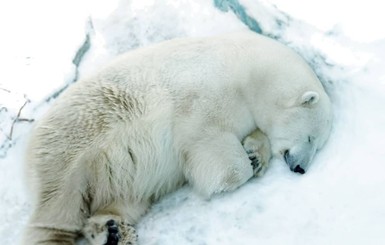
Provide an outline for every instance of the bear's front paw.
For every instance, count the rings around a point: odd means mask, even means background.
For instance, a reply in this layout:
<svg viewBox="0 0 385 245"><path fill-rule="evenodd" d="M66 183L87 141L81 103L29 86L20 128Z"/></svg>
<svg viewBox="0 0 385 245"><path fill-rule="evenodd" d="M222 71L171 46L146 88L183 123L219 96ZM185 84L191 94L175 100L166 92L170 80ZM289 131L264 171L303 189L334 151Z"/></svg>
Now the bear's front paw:
<svg viewBox="0 0 385 245"><path fill-rule="evenodd" d="M268 138L258 129L254 131L241 142L251 162L252 168L253 166L254 175L258 176L262 176L265 172L268 166L271 157L271 153L270 144Z"/></svg>
<svg viewBox="0 0 385 245"><path fill-rule="evenodd" d="M116 217L112 217L108 215L98 215L90 218L87 223L83 231L85 238L93 245L133 245L137 244L137 237L136 232L132 225L122 221L117 221L121 219Z"/></svg>

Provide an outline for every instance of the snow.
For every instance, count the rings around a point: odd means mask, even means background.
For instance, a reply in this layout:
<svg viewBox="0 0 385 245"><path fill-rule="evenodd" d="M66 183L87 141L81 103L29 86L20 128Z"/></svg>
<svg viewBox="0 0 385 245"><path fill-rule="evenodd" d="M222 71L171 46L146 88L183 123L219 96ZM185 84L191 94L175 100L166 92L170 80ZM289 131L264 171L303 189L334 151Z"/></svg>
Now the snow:
<svg viewBox="0 0 385 245"><path fill-rule="evenodd" d="M308 60L324 83L333 101L335 120L332 134L328 143L315 159L308 173L302 176L290 172L283 162L275 159L264 177L253 179L236 191L219 195L209 200L202 199L187 186L167 196L154 206L137 226L141 244L381 244L385 244L385 177L384 152L385 138L385 32L380 31L385 20L378 1L371 0L350 2L332 1L234 0L245 8L247 15L257 20L265 34L273 36L296 50ZM215 7L213 2L202 0L131 0L68 1L62 2L43 0L32 1L19 0L0 2L0 29L2 33L0 64L2 68L0 72L0 144L6 147L0 148L0 244L13 244L19 239L31 209L22 169L23 151L32 124L25 121L15 121L16 117L27 119L38 119L49 105L46 99L72 81L78 71L81 78L91 73L120 53L167 39L186 36L204 36L247 28L232 11L224 12ZM91 46L78 67L72 61L85 39L87 32L91 38ZM12 139L8 136L13 126Z"/></svg>
<svg viewBox="0 0 385 245"><path fill-rule="evenodd" d="M297 19L305 21L326 32L335 29L340 30L348 37L361 42L370 42L385 38L385 33L381 31L382 27L383 13L382 9L377 0L355 1L350 2L329 0L321 1L299 1L271 0L267 1L277 5L280 9L297 18Z"/></svg>

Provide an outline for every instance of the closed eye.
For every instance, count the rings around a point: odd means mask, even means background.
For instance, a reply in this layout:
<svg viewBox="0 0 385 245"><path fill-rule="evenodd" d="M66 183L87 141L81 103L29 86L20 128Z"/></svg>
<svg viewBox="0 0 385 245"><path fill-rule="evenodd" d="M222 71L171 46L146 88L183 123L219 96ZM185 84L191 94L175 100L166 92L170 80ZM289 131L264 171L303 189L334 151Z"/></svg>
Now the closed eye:
<svg viewBox="0 0 385 245"><path fill-rule="evenodd" d="M312 143L313 139L313 137L309 136L308 137L308 142L311 143Z"/></svg>

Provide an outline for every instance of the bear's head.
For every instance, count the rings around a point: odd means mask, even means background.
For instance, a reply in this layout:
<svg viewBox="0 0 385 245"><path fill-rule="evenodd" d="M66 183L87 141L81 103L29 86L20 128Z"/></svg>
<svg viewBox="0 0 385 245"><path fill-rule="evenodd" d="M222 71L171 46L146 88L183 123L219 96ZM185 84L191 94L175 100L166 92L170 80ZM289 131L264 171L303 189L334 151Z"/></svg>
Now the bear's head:
<svg viewBox="0 0 385 245"><path fill-rule="evenodd" d="M315 154L326 142L330 134L332 122L332 112L330 100L326 94L322 89L317 89L316 91L308 90L301 93L279 105L280 108L276 112L271 122L271 126L266 133L270 140L273 155L282 159L286 162L292 171L303 174L306 172Z"/></svg>

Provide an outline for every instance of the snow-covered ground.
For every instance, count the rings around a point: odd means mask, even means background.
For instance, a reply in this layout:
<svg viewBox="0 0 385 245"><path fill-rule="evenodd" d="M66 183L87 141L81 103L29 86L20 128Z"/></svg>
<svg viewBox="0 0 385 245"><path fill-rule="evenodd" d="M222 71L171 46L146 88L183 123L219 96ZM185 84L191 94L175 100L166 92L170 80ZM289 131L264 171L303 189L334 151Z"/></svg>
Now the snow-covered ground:
<svg viewBox="0 0 385 245"><path fill-rule="evenodd" d="M201 199L187 186L165 198L155 205L137 226L141 244L343 244L385 244L385 69L385 32L382 25L385 21L380 2L372 0L342 1L258 0L114 0L82 1L17 0L0 2L0 28L2 36L0 46L0 244L16 244L30 213L28 194L24 185L22 166L25 142L33 120L41 115L65 85L94 71L119 53L167 39L186 36L204 36L248 28L244 23L252 27L257 24L264 34L274 37L298 51L314 68L330 94L334 105L335 121L331 137L327 145L318 155L308 173L302 176L290 172L283 162L275 159L264 177L250 181L237 191L217 196L209 201Z"/></svg>

